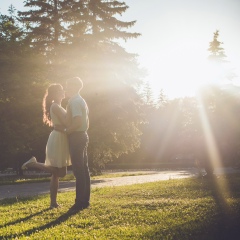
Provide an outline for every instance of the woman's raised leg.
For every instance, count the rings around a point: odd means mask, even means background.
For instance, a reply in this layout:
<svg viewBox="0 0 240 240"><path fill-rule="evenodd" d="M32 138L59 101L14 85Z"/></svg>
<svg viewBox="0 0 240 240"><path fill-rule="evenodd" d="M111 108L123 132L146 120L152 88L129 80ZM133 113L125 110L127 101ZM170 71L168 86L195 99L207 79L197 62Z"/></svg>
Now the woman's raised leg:
<svg viewBox="0 0 240 240"><path fill-rule="evenodd" d="M32 168L36 168L40 170L42 170L48 172L52 174L58 174L58 171L56 167L48 166L43 163L41 163L37 162L36 158L34 157L32 157L32 158L22 165L22 169L24 170L25 169Z"/></svg>

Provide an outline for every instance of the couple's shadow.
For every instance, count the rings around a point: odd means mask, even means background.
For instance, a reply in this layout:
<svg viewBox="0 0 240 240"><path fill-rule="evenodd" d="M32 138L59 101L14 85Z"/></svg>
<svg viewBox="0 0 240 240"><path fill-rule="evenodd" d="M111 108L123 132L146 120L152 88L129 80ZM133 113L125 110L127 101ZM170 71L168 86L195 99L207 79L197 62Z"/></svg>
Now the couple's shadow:
<svg viewBox="0 0 240 240"><path fill-rule="evenodd" d="M0 229L5 227L17 224L28 220L45 212L50 209L48 208L49 209L45 209L39 212L35 213L23 218L18 219L14 221L6 223L7 224L0 225Z"/></svg>
<svg viewBox="0 0 240 240"><path fill-rule="evenodd" d="M63 222L64 222L72 216L76 214L81 211L76 211L68 210L67 212L60 216L56 219L52 221L41 226L35 227L29 230L27 230L18 234L13 234L5 236L0 236L3 237L5 238L3 239L14 239L18 237L19 235L20 234L24 236L29 236L34 233L37 232L45 230L60 224ZM30 215L24 218L21 218L11 222L1 225L0 224L0 228L6 227L26 221L34 217L50 210L50 208L47 208L41 211Z"/></svg>

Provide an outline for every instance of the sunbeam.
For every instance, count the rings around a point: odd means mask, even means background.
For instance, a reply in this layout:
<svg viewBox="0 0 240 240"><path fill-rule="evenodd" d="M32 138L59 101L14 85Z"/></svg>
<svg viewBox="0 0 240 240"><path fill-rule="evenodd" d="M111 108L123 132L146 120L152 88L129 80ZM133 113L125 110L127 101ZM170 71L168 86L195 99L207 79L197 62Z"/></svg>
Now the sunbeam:
<svg viewBox="0 0 240 240"><path fill-rule="evenodd" d="M199 108L199 114L202 126L202 128L204 136L204 141L206 142L208 157L213 168L220 167L222 167L222 164L221 157L218 150L216 142L213 135L211 127L209 123L205 108L204 104L201 98L201 96L198 96Z"/></svg>
<svg viewBox="0 0 240 240"><path fill-rule="evenodd" d="M155 159L161 159L161 158L164 154L164 152L171 141L171 138L174 131L174 127L176 123L178 114L177 113L176 111L174 115L170 120L170 121L169 125L167 129L167 131L164 136L164 139L159 149L157 154L157 158Z"/></svg>
<svg viewBox="0 0 240 240"><path fill-rule="evenodd" d="M199 93L197 100L198 98L199 108L199 115L201 122L203 133L203 134L204 139L202 140L206 142L205 146L207 146L207 155L208 159L205 161L210 161L209 163L213 169L219 168L223 167L222 158L220 153L212 130L209 121L205 107L205 105ZM228 208L228 205L226 199L230 196L229 187L227 182L223 177L220 182L219 180L218 182L216 178L214 178L215 186L216 186L218 195L221 195L220 198L221 196L222 202L225 204L221 207ZM220 193L224 192L228 194L224 196Z"/></svg>

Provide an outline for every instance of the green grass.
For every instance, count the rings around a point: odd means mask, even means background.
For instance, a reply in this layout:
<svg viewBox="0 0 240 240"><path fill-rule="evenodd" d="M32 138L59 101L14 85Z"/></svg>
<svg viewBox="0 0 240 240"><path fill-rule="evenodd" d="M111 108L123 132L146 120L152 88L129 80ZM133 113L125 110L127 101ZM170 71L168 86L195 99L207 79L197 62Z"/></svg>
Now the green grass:
<svg viewBox="0 0 240 240"><path fill-rule="evenodd" d="M49 195L29 198L13 199L8 199L0 201L0 210L1 214L0 223L0 239L100 239L104 240L109 239L155 239L159 240L164 239L175 239L179 240L184 239L240 239L240 175L232 175L215 179L191 179L173 180L119 187L98 188L92 189L91 202L91 207L78 213L72 214L68 213L69 207L73 204L75 196L75 192L59 193L59 203L63 206L59 209L48 210L49 200Z"/></svg>
<svg viewBox="0 0 240 240"><path fill-rule="evenodd" d="M17 176L12 176L0 177L0 186L3 185L17 184L28 183L45 182L49 182L50 180L50 176L44 176L39 174L39 176L34 175L30 176L24 176L21 178L20 178ZM127 172L122 172L120 173L105 173L98 176L94 176L90 178L93 179L98 179L111 178L120 177L131 176L146 175L151 173L141 172L133 172L135 173ZM72 174L67 174L66 176L60 179L60 181L71 181L75 180L74 175Z"/></svg>

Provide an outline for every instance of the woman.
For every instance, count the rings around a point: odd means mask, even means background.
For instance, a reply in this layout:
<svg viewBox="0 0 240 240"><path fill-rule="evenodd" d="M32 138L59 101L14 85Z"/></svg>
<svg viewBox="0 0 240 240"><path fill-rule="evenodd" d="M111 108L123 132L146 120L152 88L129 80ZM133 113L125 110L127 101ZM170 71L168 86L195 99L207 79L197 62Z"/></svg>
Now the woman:
<svg viewBox="0 0 240 240"><path fill-rule="evenodd" d="M65 133L59 131L53 130L50 135L47 142L46 149L46 156L45 163L39 163L34 156L28 161L22 165L22 169L35 168L43 170L51 173L50 192L50 198L51 202L50 204L50 208L55 208L59 207L57 200L57 194L59 183L59 177L65 177L67 170L67 166L70 165L70 159L68 143L67 137ZM63 88L60 84L51 84L48 88L43 99L43 122L47 125L52 126L59 125L63 125L67 126L67 122L66 111L61 105L62 100L65 96Z"/></svg>

